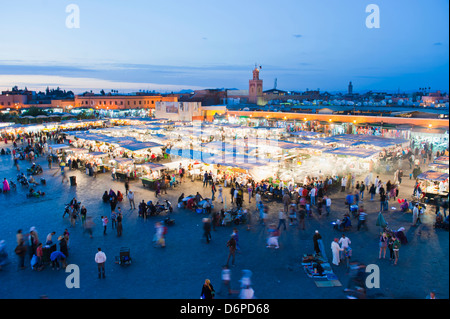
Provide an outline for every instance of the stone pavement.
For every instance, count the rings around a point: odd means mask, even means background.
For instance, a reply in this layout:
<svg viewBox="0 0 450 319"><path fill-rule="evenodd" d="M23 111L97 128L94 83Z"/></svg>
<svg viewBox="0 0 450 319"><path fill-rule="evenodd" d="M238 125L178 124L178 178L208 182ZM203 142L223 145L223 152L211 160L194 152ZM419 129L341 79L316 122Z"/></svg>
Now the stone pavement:
<svg viewBox="0 0 450 319"><path fill-rule="evenodd" d="M113 181L110 174L99 174L97 178L90 177L79 171L69 171L67 176L76 176L78 186L70 186L69 182L62 183L57 168L49 170L45 159L40 157L36 162L43 166L45 172L36 178L45 177L48 185L37 187L48 194L42 198L26 199L25 190L19 184L16 191L6 194L0 194L0 240L5 239L11 263L0 271L0 299L18 298L33 299L45 295L53 299L65 298L106 299L130 298L167 299L198 299L204 279L209 278L217 292L220 288L221 266L226 263L228 252L225 245L234 227L219 227L212 235L212 242L208 245L204 240L201 220L204 215L176 208L177 199L183 191L185 195L194 194L198 191L205 197L210 197L210 190L202 187L202 183L188 181L162 197L173 202L175 225L170 227L166 238L167 248L153 248L154 222L163 218L154 216L146 222L137 217L137 210L130 210L126 200L120 206L124 214L122 237L118 238L109 225L107 235L103 236L100 215L110 215L109 205L102 202L101 197L104 191L111 189L124 191L123 182ZM380 229L375 224L379 208L378 195L374 202L364 201L368 214L368 230L357 231L355 227L346 234L352 240L353 259L368 264L376 264L380 267L381 288L368 290L368 298L414 298L423 299L431 289L436 290L438 298L449 298L449 283L448 232L433 229L434 213L430 207L427 211L424 223L418 227L411 227L412 217L410 213L401 213L397 202L390 201L389 207L398 208L383 215L393 230L405 226L409 243L401 247L399 265L393 267L388 259L378 260L378 236ZM245 225L238 226L241 253L236 254L236 266L232 268L232 288L238 289L242 269L250 269L253 273L253 287L257 298L270 299L344 299L343 287L317 288L313 280L307 277L300 265L301 255L314 252L312 237L316 229L320 231L329 259L331 255L330 245L333 238L342 235L332 228L331 222L341 217L347 209L344 204L345 194L339 192L332 195L332 214L328 217L315 215L306 221L306 231L290 227L280 236L280 250L266 249L267 229L256 222L248 232ZM26 260L27 270L17 270L17 257L14 253L16 242L15 233L21 228L26 234L31 226L35 226L42 242L50 231L56 231L55 239L68 227L70 234L68 263L79 265L80 273L80 289L67 289L65 283L68 273L47 268L40 272L30 270L28 257ZM62 219L64 204L69 202L75 195L95 220L94 239L84 234L79 223L72 229L68 218ZM15 181L17 173L10 156L0 156L0 179L6 177ZM98 279L94 256L99 246L107 254L106 279ZM130 187L135 193L135 202L154 200L154 192L144 188L140 182L130 182ZM113 262L122 246L130 247L133 263L129 266L120 266ZM406 177L400 187L400 197L409 199L412 192L413 182ZM345 265L331 267L345 287L349 278ZM270 218L276 223L281 204L274 203L270 205ZM245 193L243 205L253 211L256 203L247 204L248 198ZM21 169L25 170L31 164L21 161ZM229 188L224 188L224 192L230 205ZM393 180L393 176L381 176L383 181ZM215 209L222 209L222 204L215 201ZM259 216L254 212L254 220Z"/></svg>

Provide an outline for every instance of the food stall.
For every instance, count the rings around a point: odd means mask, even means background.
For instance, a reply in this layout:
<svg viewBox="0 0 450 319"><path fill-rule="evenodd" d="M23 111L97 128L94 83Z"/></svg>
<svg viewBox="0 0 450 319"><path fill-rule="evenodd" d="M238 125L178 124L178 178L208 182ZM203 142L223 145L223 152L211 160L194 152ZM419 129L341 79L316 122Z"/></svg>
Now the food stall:
<svg viewBox="0 0 450 319"><path fill-rule="evenodd" d="M162 177L161 171L166 169L165 165L155 163L147 162L148 163L137 164L135 165L136 169L136 173L141 180L144 187L147 187L153 191L156 187L157 182L160 182Z"/></svg>
<svg viewBox="0 0 450 319"><path fill-rule="evenodd" d="M157 157L162 158L162 149L163 145L158 143L152 142L134 142L136 143L123 144L120 146L124 151L128 157L132 157L136 163L143 163L149 160L151 154Z"/></svg>
<svg viewBox="0 0 450 319"><path fill-rule="evenodd" d="M90 152L92 153L87 153L85 156L86 163L90 163L93 167L94 163L97 165L97 172L100 173L105 172L110 169L110 162L108 161L109 155L108 153L98 152Z"/></svg>
<svg viewBox="0 0 450 319"><path fill-rule="evenodd" d="M440 172L433 171L429 170L417 176L418 181L423 194L424 194L422 198L425 198L425 200L434 198L437 196L444 197L448 197L449 185L449 174Z"/></svg>
<svg viewBox="0 0 450 319"><path fill-rule="evenodd" d="M110 166L116 168L116 177L121 180L125 180L127 178L131 179L129 180L135 179L136 175L136 173L133 160L129 158L115 158L110 160Z"/></svg>

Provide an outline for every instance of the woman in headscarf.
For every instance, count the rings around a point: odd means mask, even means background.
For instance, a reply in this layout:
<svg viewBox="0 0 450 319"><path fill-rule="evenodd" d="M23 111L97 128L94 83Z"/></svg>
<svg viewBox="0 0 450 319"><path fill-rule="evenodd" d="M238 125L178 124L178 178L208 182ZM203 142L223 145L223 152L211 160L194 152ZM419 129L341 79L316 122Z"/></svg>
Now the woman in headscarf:
<svg viewBox="0 0 450 319"><path fill-rule="evenodd" d="M201 299L214 299L215 292L213 287L209 279L206 279L205 282L202 287L201 295Z"/></svg>

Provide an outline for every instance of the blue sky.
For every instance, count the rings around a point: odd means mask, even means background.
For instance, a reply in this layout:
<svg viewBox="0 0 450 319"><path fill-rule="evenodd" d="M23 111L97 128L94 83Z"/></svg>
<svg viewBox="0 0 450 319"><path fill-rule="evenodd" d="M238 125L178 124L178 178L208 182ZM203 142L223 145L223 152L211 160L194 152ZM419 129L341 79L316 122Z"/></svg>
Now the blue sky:
<svg viewBox="0 0 450 319"><path fill-rule="evenodd" d="M47 86L58 86L80 92L92 87L93 91L116 89L122 92L136 91L140 89L167 91L191 88L230 88L247 89L254 64L262 65L261 77L264 81L264 89L272 88L276 77L279 89L294 90L316 89L332 91L346 91L348 82L352 81L356 92L375 91L411 91L423 86L449 91L448 0L393 1L389 0L319 0L315 1L289 0L270 1L262 0L233 0L225 1L203 0L128 1L102 0L16 0L0 3L0 88L4 89L15 84L38 90ZM366 6L373 3L380 7L380 29L366 28ZM66 7L70 4L77 4L80 10L80 29L66 28Z"/></svg>

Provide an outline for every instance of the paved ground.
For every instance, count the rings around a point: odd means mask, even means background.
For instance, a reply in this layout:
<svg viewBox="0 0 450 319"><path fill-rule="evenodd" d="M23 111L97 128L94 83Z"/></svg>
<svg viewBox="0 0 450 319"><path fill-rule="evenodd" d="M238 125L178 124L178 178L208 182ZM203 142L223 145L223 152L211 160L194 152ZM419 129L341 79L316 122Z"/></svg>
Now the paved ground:
<svg viewBox="0 0 450 319"><path fill-rule="evenodd" d="M36 160L44 166L44 174L38 177L45 177L48 185L39 187L48 194L42 199L27 199L21 186L14 192L0 195L0 239L6 240L11 263L0 272L0 298L37 298L43 294L53 299L62 298L101 298L198 299L203 281L208 277L218 291L220 284L221 266L226 263L228 252L225 244L232 231L231 227L220 227L212 235L212 242L208 245L202 237L201 219L206 216L175 208L174 216L176 224L170 227L167 237L167 247L163 249L152 247L153 222L162 218L154 217L145 223L137 215L137 210L131 211L127 202L121 206L124 213L123 236L119 239L110 228L106 237L102 233L100 215L110 214L110 208L101 201L102 192L111 189L124 191L123 183L112 180L110 174L101 174L95 179L84 174L80 171L71 171L67 176L77 176L78 186L72 186L67 182L61 184L60 175L52 176L58 169L48 170L45 159ZM379 201L366 202L369 230L357 232L355 228L346 235L352 240L353 258L366 264L376 263L381 269L381 288L369 290L368 296L372 298L424 298L430 290L435 289L439 298L449 298L449 279L448 232L433 229L434 212L427 211L424 224L415 228L411 226L412 214L395 211L383 214L393 229L405 227L409 243L401 248L399 266L392 266L389 260L378 260L378 228L375 223L379 209ZM232 267L232 286L237 289L242 269L250 269L253 273L253 287L258 298L277 299L332 299L345 298L342 287L317 288L312 279L308 278L300 266L300 259L303 254L313 252L312 237L316 228L322 233L328 256L331 256L330 242L341 234L332 229L331 222L342 216L346 209L344 205L344 193L334 193L333 197L333 208L331 216L321 218L316 215L306 222L306 231L290 228L280 236L280 250L265 249L266 227L256 224L248 232L245 226L239 226L241 253L236 255L236 267ZM48 268L40 272L31 271L27 260L27 270L17 270L17 259L14 253L16 231L21 228L26 232L32 226L36 226L41 240L45 240L46 234L54 230L59 236L67 227L70 232L69 263L80 266L81 277L79 289L68 289L65 285L66 273ZM80 199L96 222L93 239L83 234L80 224L71 229L68 218L61 218L64 206L75 196ZM175 204L180 193L193 194L198 191L204 196L209 196L210 192L203 189L201 182L188 182L162 196ZM98 279L94 256L98 247L102 247L107 256L105 281ZM134 264L124 268L114 263L114 256L118 256L121 245L130 247ZM16 172L9 156L0 156L0 176L15 180ZM145 188L138 182L132 182L130 188L136 192L136 203L154 199L154 193ZM400 187L400 196L409 198L412 191L413 182L406 178ZM343 264L332 268L345 286L349 277ZM281 204L272 204L270 218L277 223L277 214ZM398 203L391 202L389 206L399 208ZM31 165L21 162L22 170ZM220 209L222 204L215 202L216 209ZM228 189L224 190L229 202ZM384 181L393 177L385 176Z"/></svg>

